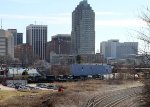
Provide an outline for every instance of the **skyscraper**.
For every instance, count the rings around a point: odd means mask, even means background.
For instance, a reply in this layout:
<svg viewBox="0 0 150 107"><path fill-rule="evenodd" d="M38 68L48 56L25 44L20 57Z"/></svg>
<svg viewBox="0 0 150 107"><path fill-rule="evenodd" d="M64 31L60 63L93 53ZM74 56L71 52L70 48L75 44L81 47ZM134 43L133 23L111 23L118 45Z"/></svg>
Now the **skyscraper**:
<svg viewBox="0 0 150 107"><path fill-rule="evenodd" d="M2 29L0 29L0 55L10 55L13 59L14 57L14 39L13 34L9 32Z"/></svg>
<svg viewBox="0 0 150 107"><path fill-rule="evenodd" d="M17 29L8 29L8 31L12 33L14 38L14 46L18 45L17 44Z"/></svg>
<svg viewBox="0 0 150 107"><path fill-rule="evenodd" d="M71 50L72 54L94 54L95 52L95 13L92 9L90 5L91 4L88 4L87 0L84 0L79 3L79 4L72 13L72 24L71 41L71 48L72 48Z"/></svg>
<svg viewBox="0 0 150 107"><path fill-rule="evenodd" d="M38 56L40 59L45 60L46 55L46 51L47 35L47 25L34 25L32 24L26 27L26 39L28 44L32 46L33 52L33 54L34 56Z"/></svg>
<svg viewBox="0 0 150 107"><path fill-rule="evenodd" d="M23 44L23 33L17 33L17 45Z"/></svg>

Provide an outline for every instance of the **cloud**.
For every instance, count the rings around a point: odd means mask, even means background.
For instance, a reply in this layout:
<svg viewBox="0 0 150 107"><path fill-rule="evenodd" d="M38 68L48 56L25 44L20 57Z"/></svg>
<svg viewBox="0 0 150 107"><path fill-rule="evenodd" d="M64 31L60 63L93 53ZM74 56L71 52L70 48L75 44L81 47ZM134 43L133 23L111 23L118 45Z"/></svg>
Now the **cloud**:
<svg viewBox="0 0 150 107"><path fill-rule="evenodd" d="M60 13L56 15L62 16L66 16L71 17L72 14L68 12L69 13Z"/></svg>
<svg viewBox="0 0 150 107"><path fill-rule="evenodd" d="M97 15L103 16L105 16L108 15L106 16L111 15L121 15L123 13L115 12L95 12L96 15L99 16Z"/></svg>
<svg viewBox="0 0 150 107"><path fill-rule="evenodd" d="M5 14L0 16L1 17L5 20L6 19L17 20L15 21L20 20L36 21L37 21L48 24L59 25L65 24L70 25L71 23L71 14L67 13L57 13L59 14L55 14L48 16L37 16L21 15L9 15ZM113 27L144 27L148 25L143 21L139 19L124 19L116 20L118 19L114 20L99 20L101 19L95 21L96 26L100 27L104 27L108 26Z"/></svg>
<svg viewBox="0 0 150 107"><path fill-rule="evenodd" d="M29 4L33 3L37 3L41 1L37 0L7 0L8 2L15 3L23 3L21 4L27 3L31 3Z"/></svg>
<svg viewBox="0 0 150 107"><path fill-rule="evenodd" d="M20 20L33 21L33 20L38 22L38 21L43 23L50 24L58 24L56 25L61 24L70 24L71 22L71 18L68 14L64 13L66 14L60 13L62 14L57 14L49 16L36 16L22 15L9 15L5 14L0 16L1 17L5 20L6 19L13 20L17 20L15 21Z"/></svg>
<svg viewBox="0 0 150 107"><path fill-rule="evenodd" d="M143 27L148 25L143 21L139 19L121 19L123 20L119 19L121 20L96 20L95 24L97 25L95 26L101 26L102 27L106 26L117 27Z"/></svg>

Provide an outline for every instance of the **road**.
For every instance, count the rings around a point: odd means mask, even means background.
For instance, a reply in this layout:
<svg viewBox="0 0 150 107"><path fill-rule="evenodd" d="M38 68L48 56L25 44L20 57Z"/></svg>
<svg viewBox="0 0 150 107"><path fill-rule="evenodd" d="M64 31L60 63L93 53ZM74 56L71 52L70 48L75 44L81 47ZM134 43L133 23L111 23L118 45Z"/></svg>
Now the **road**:
<svg viewBox="0 0 150 107"><path fill-rule="evenodd" d="M95 95L93 98L89 99L85 107L138 107L138 96L139 98L141 91L142 93L142 86L138 86L140 87L134 87L126 89L119 90L111 92L105 93L99 95Z"/></svg>

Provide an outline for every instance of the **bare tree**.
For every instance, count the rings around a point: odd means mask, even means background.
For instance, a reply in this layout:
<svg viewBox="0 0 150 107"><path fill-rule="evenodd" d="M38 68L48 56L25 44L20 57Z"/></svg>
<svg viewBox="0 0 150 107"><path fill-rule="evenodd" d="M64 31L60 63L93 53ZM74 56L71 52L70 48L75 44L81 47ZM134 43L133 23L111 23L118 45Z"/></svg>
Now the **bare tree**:
<svg viewBox="0 0 150 107"><path fill-rule="evenodd" d="M80 64L82 59L81 60L81 55L77 55L76 57L76 61L79 65Z"/></svg>
<svg viewBox="0 0 150 107"><path fill-rule="evenodd" d="M9 55L0 55L0 64L7 64L7 65L11 64L13 60L11 56Z"/></svg>
<svg viewBox="0 0 150 107"><path fill-rule="evenodd" d="M143 58L143 62L142 66L148 68L150 64L150 48L149 50L150 46L150 10L147 8L145 13L144 11L141 18L147 25L148 26L141 31L137 31L138 38L141 42L142 43L143 43L142 49L139 50L139 54L140 53L144 56ZM150 107L150 70L145 70L144 73L144 87L142 95L144 97L142 97L145 103L143 106L146 107Z"/></svg>
<svg viewBox="0 0 150 107"><path fill-rule="evenodd" d="M69 66L62 66L58 65L54 65L50 67L52 68L49 69L49 74L52 75L56 75L54 76L61 75L70 75L71 74L70 71Z"/></svg>

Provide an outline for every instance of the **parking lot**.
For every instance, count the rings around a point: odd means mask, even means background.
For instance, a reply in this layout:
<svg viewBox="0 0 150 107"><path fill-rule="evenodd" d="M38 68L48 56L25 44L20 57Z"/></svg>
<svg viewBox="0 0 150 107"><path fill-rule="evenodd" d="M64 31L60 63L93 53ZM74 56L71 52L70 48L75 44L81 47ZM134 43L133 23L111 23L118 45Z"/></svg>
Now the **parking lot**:
<svg viewBox="0 0 150 107"><path fill-rule="evenodd" d="M31 91L35 90L33 91L38 90L46 90L57 91L60 89L58 88L63 88L63 87L58 85L45 83L38 83L36 84L29 84L25 85L17 84L10 84L7 86L0 85L0 89L2 90L6 90L19 91L28 91L33 90Z"/></svg>

